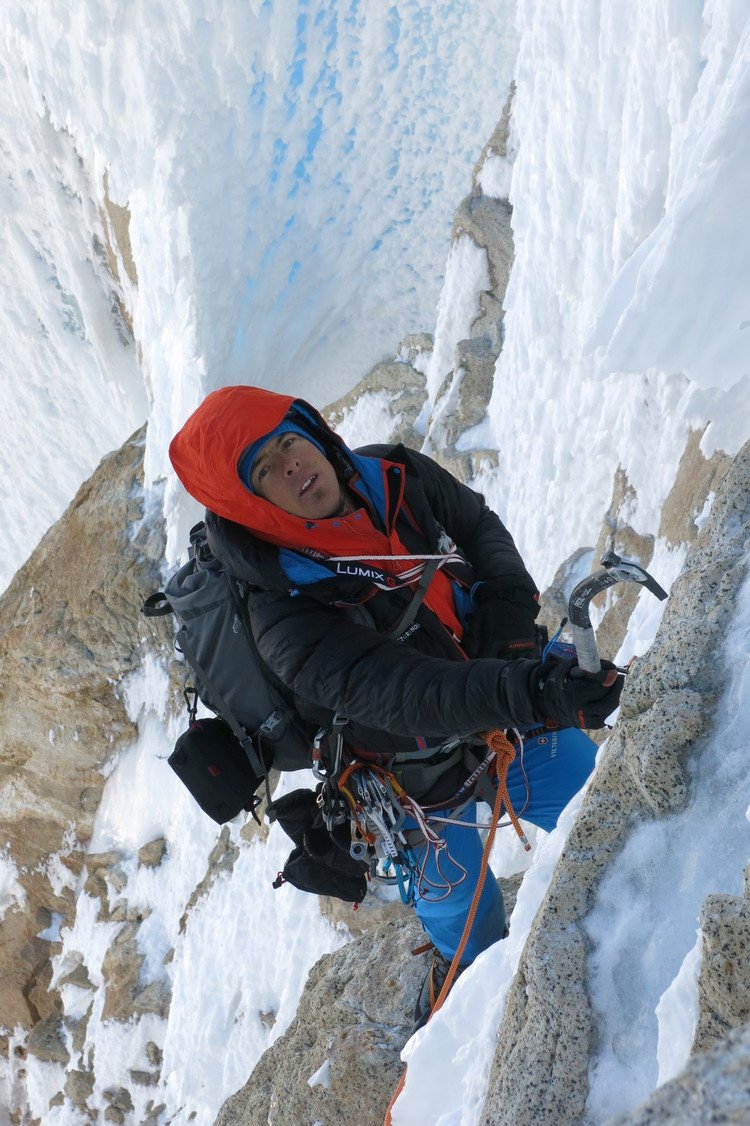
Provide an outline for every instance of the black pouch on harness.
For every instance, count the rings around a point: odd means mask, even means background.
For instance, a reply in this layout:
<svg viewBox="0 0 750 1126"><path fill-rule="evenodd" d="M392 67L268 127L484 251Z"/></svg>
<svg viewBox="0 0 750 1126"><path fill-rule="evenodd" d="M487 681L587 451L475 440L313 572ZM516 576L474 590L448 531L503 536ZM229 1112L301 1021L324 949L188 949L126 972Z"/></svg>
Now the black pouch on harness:
<svg viewBox="0 0 750 1126"><path fill-rule="evenodd" d="M229 821L242 810L253 813L262 800L255 794L264 777L253 769L243 748L228 726L220 719L208 718L197 720L178 738L168 763L206 814L219 824Z"/></svg>
<svg viewBox="0 0 750 1126"><path fill-rule="evenodd" d="M313 791L300 788L274 801L269 812L294 842L295 846L273 886L278 889L285 881L303 891L336 897L345 901L358 904L363 900L367 890L366 863L354 860L349 851L350 838L348 822L336 827L331 833L326 828Z"/></svg>

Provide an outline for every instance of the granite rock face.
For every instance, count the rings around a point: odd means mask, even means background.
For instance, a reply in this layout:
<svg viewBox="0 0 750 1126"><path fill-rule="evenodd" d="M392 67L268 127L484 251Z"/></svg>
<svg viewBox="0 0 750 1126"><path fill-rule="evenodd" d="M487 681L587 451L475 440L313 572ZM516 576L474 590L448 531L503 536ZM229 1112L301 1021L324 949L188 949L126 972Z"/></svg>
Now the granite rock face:
<svg viewBox="0 0 750 1126"><path fill-rule="evenodd" d="M412 957L413 948L424 945L425 935L413 912L399 902L386 904L368 895L351 928L356 937L351 943L320 960L311 971L295 1019L287 1032L266 1051L243 1088L227 1099L214 1126L289 1126L318 1121L335 1125L353 1122L366 1126L381 1126L386 1109L403 1069L399 1054L412 1032L414 1006L432 955L428 952ZM512 912L521 877L499 880L508 917ZM332 913L323 906L330 918L340 918L347 908Z"/></svg>
<svg viewBox="0 0 750 1126"><path fill-rule="evenodd" d="M414 918L388 922L369 928L360 938L318 962L310 973L296 1016L288 1030L261 1058L246 1085L224 1104L214 1126L295 1126L308 1122L344 1123L355 1122L360 1126L379 1126L403 1067L399 1054L411 1031L411 1016L421 980L428 966L427 957L412 957L409 951L423 939L423 932Z"/></svg>
<svg viewBox="0 0 750 1126"><path fill-rule="evenodd" d="M690 790L687 761L691 748L709 732L724 673L713 658L726 631L746 569L748 530L750 526L750 443L740 451L723 478L709 516L672 591L658 634L647 656L636 663L623 693L620 717L531 930L500 1028L482 1126L525 1123L574 1124L584 1119L588 1088L588 1065L597 1028L587 994L587 945L583 923L601 881L638 820L663 817L687 802ZM702 1046L747 1017L747 906L731 897L710 897L703 910L705 964L701 992L702 1014L695 1046Z"/></svg>
<svg viewBox="0 0 750 1126"><path fill-rule="evenodd" d="M699 984L699 998L700 1012L692 1049L694 1053L706 1051L718 1044L732 1030L750 1024L750 903L747 896L711 895L705 901L701 911L702 957Z"/></svg>
<svg viewBox="0 0 750 1126"><path fill-rule="evenodd" d="M397 360L376 365L356 387L322 412L330 426L335 430L349 421L354 413L366 420L364 434L352 444L356 447L375 440L366 433L366 426L371 417L371 410L385 410L389 421L384 425L381 419L377 441L400 442L411 448L419 448L423 442L413 426L426 400L426 378L413 367L413 360L420 354L432 351L432 339L424 333L417 337L408 337L399 345Z"/></svg>
<svg viewBox="0 0 750 1126"><path fill-rule="evenodd" d="M424 451L462 480L469 481L482 465L497 466L497 452L490 449L458 450L460 436L483 419L492 393L495 367L504 342L504 300L514 256L511 206L507 196L487 195L482 186L482 170L489 158L495 157L512 164L508 144L511 112L514 90L512 86L501 117L474 170L471 193L461 202L454 216L451 241L468 238L486 253L489 289L480 295L480 310L471 327L469 337L456 343L453 369L443 380L427 421Z"/></svg>
<svg viewBox="0 0 750 1126"><path fill-rule="evenodd" d="M165 537L159 523L145 518L142 476L143 430L100 464L0 598L0 792L3 840L8 842L8 857L16 866L21 894L0 922L0 1008L5 1026L26 1028L57 1019L59 997L48 989L51 977L49 958L57 947L53 939L40 938L39 912L69 925L76 886L105 780L102 771L115 751L136 734L115 686L123 676L138 667L148 626L138 613L142 600L159 584ZM53 881L48 874L51 858L58 856L63 877Z"/></svg>

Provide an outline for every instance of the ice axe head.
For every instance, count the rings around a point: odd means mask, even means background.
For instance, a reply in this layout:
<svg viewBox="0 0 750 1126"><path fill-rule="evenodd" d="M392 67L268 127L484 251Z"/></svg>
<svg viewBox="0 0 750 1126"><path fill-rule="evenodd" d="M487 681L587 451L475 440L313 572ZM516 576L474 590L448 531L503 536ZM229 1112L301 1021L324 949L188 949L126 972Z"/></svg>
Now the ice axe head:
<svg viewBox="0 0 750 1126"><path fill-rule="evenodd" d="M577 653L579 668L585 672L596 673L600 671L601 663L589 614L589 606L593 597L619 582L634 582L642 585L660 600L667 599L667 594L651 575L636 562L622 559L611 550L601 558L602 569L587 577L574 588L569 600L569 620Z"/></svg>

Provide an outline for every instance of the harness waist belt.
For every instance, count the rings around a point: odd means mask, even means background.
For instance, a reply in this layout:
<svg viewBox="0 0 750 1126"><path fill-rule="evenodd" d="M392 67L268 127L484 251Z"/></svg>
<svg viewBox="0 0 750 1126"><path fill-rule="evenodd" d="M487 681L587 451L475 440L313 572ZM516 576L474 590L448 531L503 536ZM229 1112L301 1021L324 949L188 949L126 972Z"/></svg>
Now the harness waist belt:
<svg viewBox="0 0 750 1126"><path fill-rule="evenodd" d="M457 736L442 744L421 749L416 749L404 752L400 752L390 757L390 761L393 767L418 763L422 763L426 765L432 765L442 762L460 746L476 743L482 743L481 739L470 736Z"/></svg>
<svg viewBox="0 0 750 1126"><path fill-rule="evenodd" d="M462 761L464 750L463 745L459 745L450 753L442 755L439 760L431 763L422 761L414 762L403 761L393 762L391 769L403 787L409 795L427 793L440 779L446 771Z"/></svg>

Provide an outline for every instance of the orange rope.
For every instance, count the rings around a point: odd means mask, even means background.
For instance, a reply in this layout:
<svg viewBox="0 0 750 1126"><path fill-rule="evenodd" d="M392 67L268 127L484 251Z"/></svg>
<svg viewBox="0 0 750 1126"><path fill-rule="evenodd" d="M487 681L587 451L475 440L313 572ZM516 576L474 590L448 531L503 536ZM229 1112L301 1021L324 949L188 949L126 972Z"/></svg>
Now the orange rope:
<svg viewBox="0 0 750 1126"><path fill-rule="evenodd" d="M492 730L481 734L489 748L494 751L498 758L497 780L498 790L501 794L504 806L510 820L526 851L530 851L531 847L521 826L510 799L507 787L507 775L509 767L515 757L515 750L504 732L499 730Z"/></svg>
<svg viewBox="0 0 750 1126"><path fill-rule="evenodd" d="M427 1019L428 1022L442 1006L452 986L473 925L487 874L489 859L502 809L503 804L524 846L528 850L530 846L514 812L507 790L507 773L516 753L514 748L503 731L496 729L481 734L487 744L497 757L497 790L487 839L484 847L478 879L461 938L444 983ZM407 1073L405 1069L385 1113L384 1126L392 1126L392 1110L405 1085Z"/></svg>

